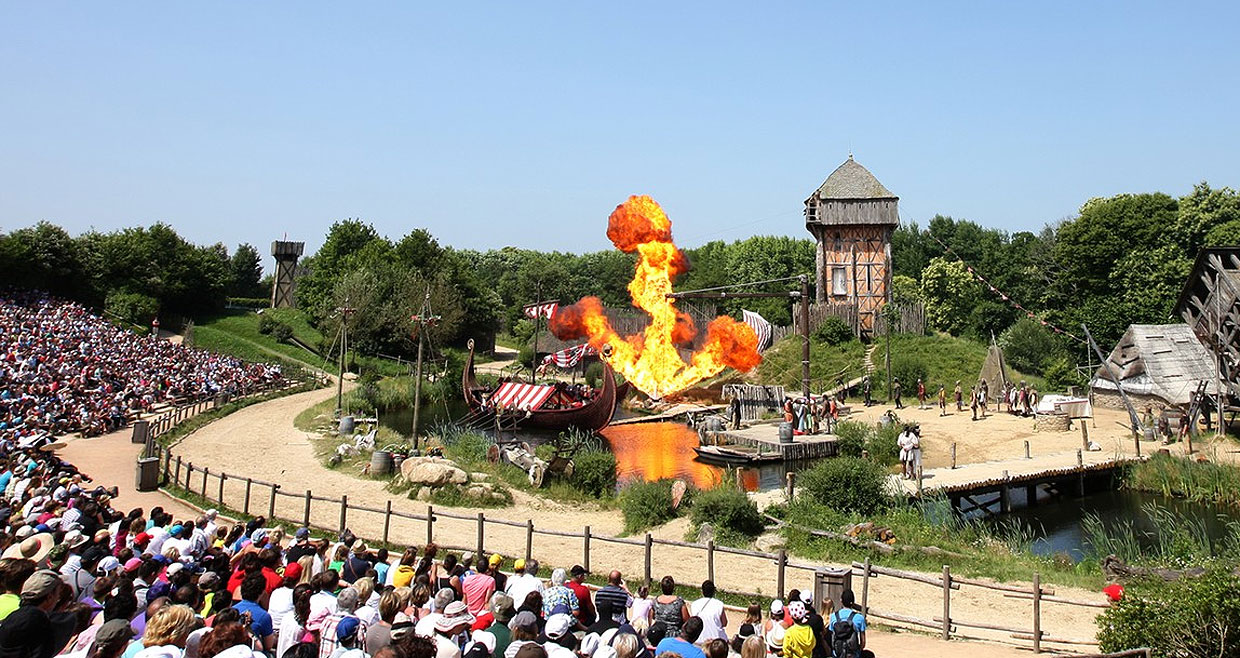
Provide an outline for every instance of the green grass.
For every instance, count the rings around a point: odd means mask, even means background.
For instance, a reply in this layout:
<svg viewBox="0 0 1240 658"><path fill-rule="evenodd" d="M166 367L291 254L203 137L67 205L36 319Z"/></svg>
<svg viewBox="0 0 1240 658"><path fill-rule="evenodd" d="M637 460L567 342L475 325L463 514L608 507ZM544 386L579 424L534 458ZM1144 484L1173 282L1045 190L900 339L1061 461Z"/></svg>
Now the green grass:
<svg viewBox="0 0 1240 658"><path fill-rule="evenodd" d="M814 390L834 386L837 377L842 376L847 380L863 374L863 361L866 347L859 341L853 340L837 346L831 346L818 341L811 341L811 382ZM800 389L801 379L802 339L798 336L791 336L782 340L763 354L763 360L757 371L758 380L768 384L783 385L796 390Z"/></svg>
<svg viewBox="0 0 1240 658"><path fill-rule="evenodd" d="M1197 502L1212 503L1240 507L1240 467L1229 464L1211 461L1199 462L1186 458L1155 453L1149 460L1130 466L1125 475L1125 488L1160 494L1164 496L1182 498Z"/></svg>

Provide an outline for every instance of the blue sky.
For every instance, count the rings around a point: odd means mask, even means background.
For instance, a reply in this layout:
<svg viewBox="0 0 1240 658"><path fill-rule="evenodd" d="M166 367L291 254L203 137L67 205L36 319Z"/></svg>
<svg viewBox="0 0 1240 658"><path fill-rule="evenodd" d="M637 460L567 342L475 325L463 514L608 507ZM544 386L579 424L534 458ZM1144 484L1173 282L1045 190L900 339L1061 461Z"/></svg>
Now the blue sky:
<svg viewBox="0 0 1240 658"><path fill-rule="evenodd" d="M767 233L805 236L801 203L851 151L901 200L902 218L923 223L937 212L1011 230L1032 230L1070 215L1089 197L1150 190L1182 195L1197 181L1239 186L1237 4L1071 3L642 3L17 3L0 5L0 229L11 230L46 218L76 233L164 221L195 242L254 243L261 251L284 234L315 249L333 220L358 216L393 238L423 226L445 244L482 249L508 245L574 251L606 249L605 216L630 193L649 193L667 209L682 247Z"/></svg>

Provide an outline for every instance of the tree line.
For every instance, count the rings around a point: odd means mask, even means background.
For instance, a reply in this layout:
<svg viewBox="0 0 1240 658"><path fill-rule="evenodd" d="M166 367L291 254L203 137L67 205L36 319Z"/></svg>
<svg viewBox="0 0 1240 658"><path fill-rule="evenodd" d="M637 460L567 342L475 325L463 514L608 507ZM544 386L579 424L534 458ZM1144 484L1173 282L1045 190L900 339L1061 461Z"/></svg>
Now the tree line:
<svg viewBox="0 0 1240 658"><path fill-rule="evenodd" d="M1078 344L1047 329L1042 320L1076 334L1085 321L1106 350L1130 323L1173 323L1172 310L1198 248L1240 244L1240 198L1234 190L1201 183L1180 199L1161 193L1125 194L1086 201L1075 216L1032 231L1006 232L966 220L936 215L925 225L903 223L892 235L894 297L924 303L929 329L984 340L999 336L1014 367L1035 375L1070 371L1085 356ZM415 348L413 316L427 300L438 321L429 333L439 345L463 344L466 339L496 332L529 335L521 307L539 301L557 300L565 304L592 294L611 307L627 307L635 256L614 250L575 254L508 247L483 251L442 246L426 229L416 229L394 241L363 220L349 219L333 223L320 250L301 261L308 272L298 280L298 305L330 336L349 307L352 342L361 352L410 355ZM166 224L72 237L59 227L46 222L0 235L0 276L12 285L39 288L88 303L144 325L155 312L193 316L219 309L228 297L266 297L271 287L262 281L260 254L246 243L231 253L221 244L201 246L188 243ZM676 282L678 291L789 277L814 271L814 242L809 238L757 236L732 242L715 241L684 250L692 268ZM775 324L790 324L793 315L789 299L730 299L719 302L719 311L737 316L742 308L758 311ZM967 271L966 262L1010 299L1006 301ZM755 288L771 292L790 290L796 282L779 282ZM1036 315L1032 321L1012 301Z"/></svg>

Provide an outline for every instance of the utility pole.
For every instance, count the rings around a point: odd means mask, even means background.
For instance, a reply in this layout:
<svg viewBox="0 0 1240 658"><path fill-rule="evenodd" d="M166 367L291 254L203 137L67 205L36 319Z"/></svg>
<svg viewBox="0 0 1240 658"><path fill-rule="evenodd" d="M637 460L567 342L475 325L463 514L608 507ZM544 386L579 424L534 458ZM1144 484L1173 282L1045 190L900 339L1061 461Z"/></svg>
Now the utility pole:
<svg viewBox="0 0 1240 658"><path fill-rule="evenodd" d="M534 385L536 378L536 373L538 357L538 341L541 324L542 311L541 306L541 281L536 286L536 301L534 307L535 330L533 336L533 342L530 383Z"/></svg>
<svg viewBox="0 0 1240 658"><path fill-rule="evenodd" d="M886 310L891 306L885 303L880 312L885 316L884 321L886 338L885 343L885 367L887 375L887 393L889 402L893 400L893 378L891 366L891 336L893 332L891 313Z"/></svg>
<svg viewBox="0 0 1240 658"><path fill-rule="evenodd" d="M347 297L344 306L335 308L341 317L340 340L341 345L339 361L338 386L336 404L336 411L338 418L343 410L342 399L343 401L343 383L345 371L345 355L347 351L347 324L350 316L356 312L355 308L349 306L349 301Z"/></svg>
<svg viewBox="0 0 1240 658"><path fill-rule="evenodd" d="M412 322L417 326L418 338L418 345L416 365L414 380L414 403L411 433L414 449L418 449L418 432L420 413L420 391L422 380L423 356L426 328L435 325L441 317L430 313L430 295L428 287L425 294L424 300L419 312L411 317Z"/></svg>
<svg viewBox="0 0 1240 658"><path fill-rule="evenodd" d="M800 310L801 322L801 330L803 342L802 357L802 374L803 396L808 402L811 398L810 354L811 349L809 323L810 315L808 281L808 276L803 274L799 276L801 306Z"/></svg>

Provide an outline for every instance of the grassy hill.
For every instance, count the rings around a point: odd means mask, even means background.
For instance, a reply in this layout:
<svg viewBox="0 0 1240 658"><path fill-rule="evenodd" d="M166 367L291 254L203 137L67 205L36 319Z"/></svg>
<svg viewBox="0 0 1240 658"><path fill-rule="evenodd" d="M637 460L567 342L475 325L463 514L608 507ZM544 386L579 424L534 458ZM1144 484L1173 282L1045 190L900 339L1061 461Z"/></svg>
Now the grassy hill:
<svg viewBox="0 0 1240 658"><path fill-rule="evenodd" d="M956 380L962 381L966 391L970 383L977 380L987 353L987 345L978 341L941 335L922 336L910 335L895 335L891 339L892 372L904 382L906 394L914 394L913 385L919 373L924 373L927 391L934 396L940 384L945 385L950 394ZM862 375L866 346L855 339L833 347L817 341L811 342L811 378L813 390L817 391L832 387L840 375L846 380ZM800 390L802 338L793 336L782 340L766 352L756 375L758 381L771 384L781 384L794 390ZM874 396L886 396L885 340L879 338L872 356L875 369L873 376ZM1016 381L1025 380L1038 387L1039 391L1047 393L1045 381L1041 378L1010 370L1010 374Z"/></svg>
<svg viewBox="0 0 1240 658"><path fill-rule="evenodd" d="M295 344L280 342L270 335L261 333L258 326L260 316L252 311L235 309L195 322L192 340L197 347L229 354L251 361L269 361L273 359L335 371L333 364L325 364L322 357ZM310 346L318 346L322 335L310 325L302 312L293 309L264 310L277 316L279 320L292 327L294 337Z"/></svg>

